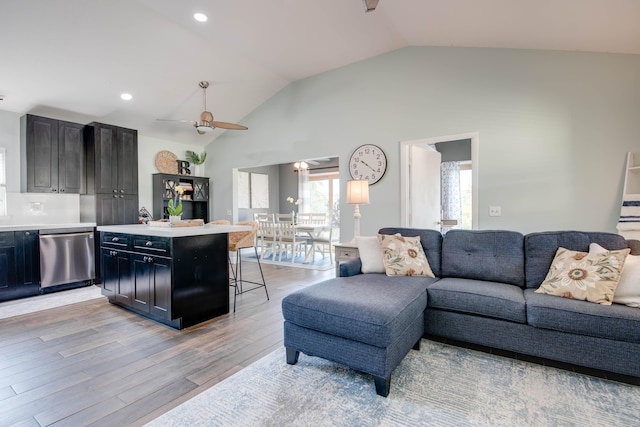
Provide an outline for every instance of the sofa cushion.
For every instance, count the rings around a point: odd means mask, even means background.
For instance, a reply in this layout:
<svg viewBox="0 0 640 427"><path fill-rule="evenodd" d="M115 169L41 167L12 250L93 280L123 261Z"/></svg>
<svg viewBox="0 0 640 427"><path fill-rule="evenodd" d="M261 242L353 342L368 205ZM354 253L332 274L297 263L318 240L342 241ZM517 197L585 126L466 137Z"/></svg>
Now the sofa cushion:
<svg viewBox="0 0 640 427"><path fill-rule="evenodd" d="M614 292L620 279L623 266L630 249L607 251L603 253L588 253L568 250L561 247L557 251L548 273L542 284L535 292L568 298L582 300L611 306L614 298Z"/></svg>
<svg viewBox="0 0 640 427"><path fill-rule="evenodd" d="M414 237L419 236L420 238L420 242L422 246L430 267L436 277L441 277L441 255L443 238L440 231L425 229L408 228L398 227L391 227L389 228L383 228L379 230L378 234L387 234L392 235L398 233L404 236Z"/></svg>
<svg viewBox="0 0 640 427"><path fill-rule="evenodd" d="M640 255L628 255L625 261L618 286L616 287L613 299L613 303L618 303L640 308ZM596 243L591 243L589 253L605 253L608 251Z"/></svg>
<svg viewBox="0 0 640 427"><path fill-rule="evenodd" d="M524 236L525 258L525 266L526 288L537 288L544 280L549 270L558 248L563 247L570 250L584 252L588 252L590 243L597 243L605 248L609 250L618 250L627 248L628 244L622 236L611 233L564 231L533 233Z"/></svg>
<svg viewBox="0 0 640 427"><path fill-rule="evenodd" d="M526 323L525 301L523 294L523 289L517 286L502 283L455 278L445 278L427 286L428 300L428 307L489 317L521 323Z"/></svg>
<svg viewBox="0 0 640 427"><path fill-rule="evenodd" d="M425 310L427 301L426 286L438 279L423 277L400 276L390 277L383 274L361 274L354 276L331 279L294 292L283 299L282 309L285 320L306 328L362 342L379 347L386 347L401 334Z"/></svg>
<svg viewBox="0 0 640 427"><path fill-rule="evenodd" d="M361 272L365 274L368 273L384 273L386 272L380 243L377 236L357 236L356 241L361 262Z"/></svg>
<svg viewBox="0 0 640 427"><path fill-rule="evenodd" d="M525 297L527 308L527 322L535 327L588 336L629 342L640 343L640 310L620 304L606 305L594 304L584 301L556 297L549 295L536 293L531 289L525 289Z"/></svg>
<svg viewBox="0 0 640 427"><path fill-rule="evenodd" d="M419 236L412 237L408 236L402 236L399 232L393 235L379 234L378 238L382 252L383 260L387 276L418 276L435 277L430 267L421 245Z"/></svg>
<svg viewBox="0 0 640 427"><path fill-rule="evenodd" d="M517 232L509 231L452 230L446 233L442 245L442 277L455 277L505 283L520 286L524 286L524 264L523 235Z"/></svg>

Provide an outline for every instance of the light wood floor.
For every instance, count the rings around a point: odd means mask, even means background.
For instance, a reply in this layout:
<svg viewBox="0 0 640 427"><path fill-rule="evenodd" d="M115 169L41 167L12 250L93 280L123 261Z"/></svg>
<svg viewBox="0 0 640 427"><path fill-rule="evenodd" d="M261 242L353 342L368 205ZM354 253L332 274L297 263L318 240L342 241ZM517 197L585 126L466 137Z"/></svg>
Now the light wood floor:
<svg viewBox="0 0 640 427"><path fill-rule="evenodd" d="M143 318L110 304L104 298L0 320L0 425L43 426L77 426L90 425L107 426L142 425L247 366L281 346L283 342L282 298L295 290L335 276L335 270L319 271L270 265L263 265L271 300L267 302L263 288L238 296L237 312L179 331ZM246 278L255 277L257 264L244 263Z"/></svg>

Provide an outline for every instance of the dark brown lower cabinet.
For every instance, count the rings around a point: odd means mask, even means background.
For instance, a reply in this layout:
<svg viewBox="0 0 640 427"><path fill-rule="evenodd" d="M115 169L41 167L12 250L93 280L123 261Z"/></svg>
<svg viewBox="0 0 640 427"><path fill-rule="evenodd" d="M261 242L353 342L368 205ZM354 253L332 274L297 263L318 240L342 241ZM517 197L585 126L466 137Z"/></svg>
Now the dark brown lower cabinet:
<svg viewBox="0 0 640 427"><path fill-rule="evenodd" d="M228 234L212 234L174 238L105 232L100 232L101 250L102 292L111 302L141 315L179 329L190 326L229 312L229 284L227 252Z"/></svg>
<svg viewBox="0 0 640 427"><path fill-rule="evenodd" d="M131 302L134 307L140 310L162 318L167 318L170 312L171 306L171 260L167 258L155 256L139 254L134 254L131 261L134 271L132 275L133 281L133 297Z"/></svg>
<svg viewBox="0 0 640 427"><path fill-rule="evenodd" d="M8 300L30 296L38 295L40 291L39 238L38 230L29 231L22 231L0 232L0 301Z"/></svg>

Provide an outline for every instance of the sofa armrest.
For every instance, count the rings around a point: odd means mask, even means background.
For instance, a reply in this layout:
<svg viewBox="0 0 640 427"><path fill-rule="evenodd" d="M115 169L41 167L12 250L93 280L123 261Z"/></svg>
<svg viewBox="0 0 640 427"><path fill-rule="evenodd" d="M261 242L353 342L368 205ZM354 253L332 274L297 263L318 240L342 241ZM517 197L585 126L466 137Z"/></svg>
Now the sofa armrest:
<svg viewBox="0 0 640 427"><path fill-rule="evenodd" d="M344 262L341 262L339 267L340 277L347 277L356 275L361 274L361 268L362 264L360 258L359 257L350 259Z"/></svg>

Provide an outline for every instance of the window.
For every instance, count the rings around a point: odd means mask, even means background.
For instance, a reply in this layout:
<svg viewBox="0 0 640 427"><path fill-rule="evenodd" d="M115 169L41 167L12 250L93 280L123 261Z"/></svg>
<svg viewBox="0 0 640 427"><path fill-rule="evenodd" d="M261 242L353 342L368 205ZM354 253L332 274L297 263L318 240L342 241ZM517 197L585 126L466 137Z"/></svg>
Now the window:
<svg viewBox="0 0 640 427"><path fill-rule="evenodd" d="M336 228L339 227L340 221L339 198L340 197L339 172L330 172L324 173L310 174L309 179L310 195L309 212L327 212L331 221L332 226Z"/></svg>
<svg viewBox="0 0 640 427"><path fill-rule="evenodd" d="M0 216L7 216L6 195L6 171L5 167L6 161L6 152L5 148L0 148Z"/></svg>

